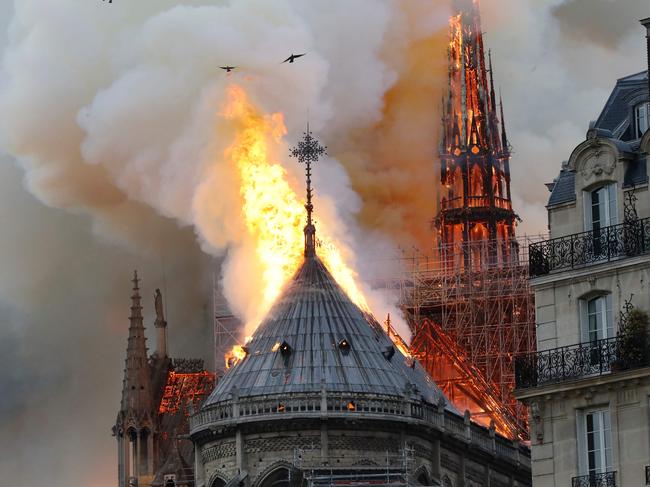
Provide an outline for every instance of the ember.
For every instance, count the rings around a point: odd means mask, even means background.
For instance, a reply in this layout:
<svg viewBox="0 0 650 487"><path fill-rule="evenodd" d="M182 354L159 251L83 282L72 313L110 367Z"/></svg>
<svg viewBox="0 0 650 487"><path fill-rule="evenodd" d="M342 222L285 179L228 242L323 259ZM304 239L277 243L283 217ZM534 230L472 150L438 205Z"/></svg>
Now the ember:
<svg viewBox="0 0 650 487"><path fill-rule="evenodd" d="M192 410L196 410L213 389L215 384L215 377L212 373L205 371L193 373L178 373L170 371L167 377L167 381L159 408L159 414L174 414L181 411L188 417Z"/></svg>

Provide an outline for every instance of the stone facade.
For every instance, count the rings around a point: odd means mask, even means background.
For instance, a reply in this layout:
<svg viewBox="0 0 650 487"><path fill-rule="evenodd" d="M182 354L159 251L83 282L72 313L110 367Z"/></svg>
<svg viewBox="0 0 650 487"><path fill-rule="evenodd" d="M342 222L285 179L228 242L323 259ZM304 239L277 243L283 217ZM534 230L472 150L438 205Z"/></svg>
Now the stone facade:
<svg viewBox="0 0 650 487"><path fill-rule="evenodd" d="M329 412L273 412L260 414L253 420L230 417L217 421L211 418L208 410L194 417L191 423L191 433L197 449L197 486L216 487L226 485L267 486L271 477L277 480L279 471L287 478L304 478L315 470L326 471L331 467L335 473L366 472L385 472L387 468L396 476L406 471L410 485L441 485L459 487L530 485L529 473L530 459L526 448L503 438L462 418L441 408L435 408L421 418L399 415L393 418L356 411Z"/></svg>
<svg viewBox="0 0 650 487"><path fill-rule="evenodd" d="M648 101L645 73L621 80L600 119L574 151L557 179L549 186L552 192L548 207L550 240L531 246L531 284L535 292L538 353L517 364L518 387L517 398L529 404L533 482L534 487L585 486L646 486L646 466L650 465L650 372L647 347L643 359L631 365L624 360L621 328L626 319L626 304L650 313L650 219L650 196L647 171L650 148L650 130L641 139L631 136L636 120L630 118L615 121L629 136L616 136L614 131L603 128L615 103L618 112L629 118L639 104ZM640 339L647 346L646 332Z"/></svg>

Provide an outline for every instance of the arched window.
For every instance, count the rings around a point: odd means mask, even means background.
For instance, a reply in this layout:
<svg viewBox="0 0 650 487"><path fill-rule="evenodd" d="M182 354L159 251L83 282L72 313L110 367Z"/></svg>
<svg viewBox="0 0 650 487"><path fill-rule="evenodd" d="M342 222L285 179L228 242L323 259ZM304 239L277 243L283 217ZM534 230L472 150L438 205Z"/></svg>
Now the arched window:
<svg viewBox="0 0 650 487"><path fill-rule="evenodd" d="M588 191L584 191L583 205L584 207L584 219L585 231L589 231L593 233L591 242L592 248L588 249L593 255L595 260L599 260L607 256L608 249L607 232L605 228L618 224L617 196L617 183L610 183Z"/></svg>
<svg viewBox="0 0 650 487"><path fill-rule="evenodd" d="M288 468L282 467L273 471L267 475L261 483L259 487L289 487L289 473Z"/></svg>
<svg viewBox="0 0 650 487"><path fill-rule="evenodd" d="M224 487L226 483L224 480L218 477L216 478L215 478L210 487Z"/></svg>
<svg viewBox="0 0 650 487"><path fill-rule="evenodd" d="M650 127L650 103L645 102L640 104L635 107L635 124L636 138L641 138Z"/></svg>
<svg viewBox="0 0 650 487"><path fill-rule="evenodd" d="M483 176L482 170L478 164L473 164L471 171L471 179L470 196L475 197L480 197L484 195ZM471 203L470 206L479 206L482 204L477 201L472 205Z"/></svg>
<svg viewBox="0 0 650 487"><path fill-rule="evenodd" d="M423 467L416 471L416 483L419 485L423 486L427 486L431 485L431 484L427 470Z"/></svg>

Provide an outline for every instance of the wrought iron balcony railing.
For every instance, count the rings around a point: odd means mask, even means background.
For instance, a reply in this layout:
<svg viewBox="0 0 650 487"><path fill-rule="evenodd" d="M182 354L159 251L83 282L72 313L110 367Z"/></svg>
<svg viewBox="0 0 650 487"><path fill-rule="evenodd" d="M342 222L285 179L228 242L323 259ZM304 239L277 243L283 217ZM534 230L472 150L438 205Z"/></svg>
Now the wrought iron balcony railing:
<svg viewBox="0 0 650 487"><path fill-rule="evenodd" d="M572 487L616 487L616 471L611 472L607 472L594 474L594 473L587 475L572 478Z"/></svg>
<svg viewBox="0 0 650 487"><path fill-rule="evenodd" d="M529 270L532 277L544 275L556 270L577 268L594 263L605 262L624 257L635 256L650 251L650 217L629 223L625 223L602 228L597 230L566 236L531 244L529 248Z"/></svg>
<svg viewBox="0 0 650 487"><path fill-rule="evenodd" d="M614 338L585 343L542 351L519 357L515 361L515 380L517 389L522 389L560 382L568 380L573 380L643 367L650 366L650 334L624 335Z"/></svg>

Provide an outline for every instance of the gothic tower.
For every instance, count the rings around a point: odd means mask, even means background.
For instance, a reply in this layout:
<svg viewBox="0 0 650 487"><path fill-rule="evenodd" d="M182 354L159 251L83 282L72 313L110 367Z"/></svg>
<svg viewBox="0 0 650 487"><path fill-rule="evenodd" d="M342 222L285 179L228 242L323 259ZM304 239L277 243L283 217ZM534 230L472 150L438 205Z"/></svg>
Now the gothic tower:
<svg viewBox="0 0 650 487"><path fill-rule="evenodd" d="M148 360L138 275L135 271L133 281L133 289L127 352L125 364L121 406L113 432L118 441L119 487L143 485L152 480L154 471L154 423L156 416L151 379L151 368Z"/></svg>
<svg viewBox="0 0 650 487"><path fill-rule="evenodd" d="M434 222L438 235L442 260L448 268L458 270L479 269L485 265L501 263L512 258L515 250L514 238L516 214L512 211L509 164L510 154L503 116L503 104L498 114L491 58L487 68L484 50L478 0L457 0L457 14L452 18L448 54L448 93L443 101L442 132L440 147L442 194L439 212Z"/></svg>

